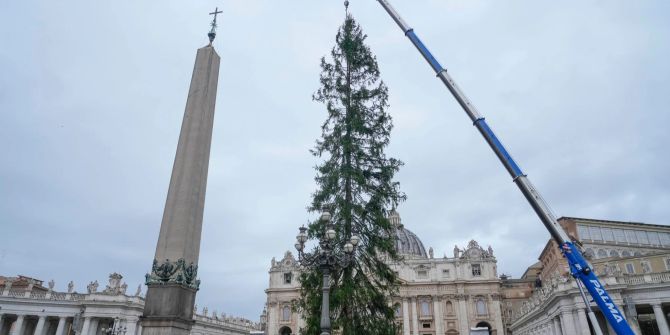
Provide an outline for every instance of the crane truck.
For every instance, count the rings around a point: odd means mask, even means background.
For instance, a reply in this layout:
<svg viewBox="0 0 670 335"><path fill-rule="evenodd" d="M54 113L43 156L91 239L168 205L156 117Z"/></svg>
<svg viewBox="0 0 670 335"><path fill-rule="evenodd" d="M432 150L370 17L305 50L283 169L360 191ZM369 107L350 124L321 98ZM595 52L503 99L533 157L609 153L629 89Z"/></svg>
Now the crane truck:
<svg viewBox="0 0 670 335"><path fill-rule="evenodd" d="M558 222L546 202L506 149L474 105L465 95L447 71L437 60L419 38L414 31L400 16L387 0L377 0L421 54L463 109L511 176L513 181L518 187L558 245L569 266L571 275L577 280L578 286L586 305L592 325L598 335L602 334L590 307L590 303L583 291L583 286L587 290L607 321L618 335L634 335L633 331L622 313L616 305L601 282L597 277L592 268L584 257L578 245L568 235Z"/></svg>

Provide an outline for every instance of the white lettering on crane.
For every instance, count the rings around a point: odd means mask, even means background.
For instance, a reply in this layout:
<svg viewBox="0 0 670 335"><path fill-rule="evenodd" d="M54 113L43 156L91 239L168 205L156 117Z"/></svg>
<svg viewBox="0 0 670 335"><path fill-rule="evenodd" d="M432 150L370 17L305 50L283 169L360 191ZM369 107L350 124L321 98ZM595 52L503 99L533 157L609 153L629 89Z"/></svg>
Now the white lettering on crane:
<svg viewBox="0 0 670 335"><path fill-rule="evenodd" d="M611 301L609 297L606 295L605 291L601 286L598 280L590 280L590 281L594 286L596 291L600 297L603 302L604 302L611 314L617 322L618 323L624 320L614 303L607 301L609 300Z"/></svg>

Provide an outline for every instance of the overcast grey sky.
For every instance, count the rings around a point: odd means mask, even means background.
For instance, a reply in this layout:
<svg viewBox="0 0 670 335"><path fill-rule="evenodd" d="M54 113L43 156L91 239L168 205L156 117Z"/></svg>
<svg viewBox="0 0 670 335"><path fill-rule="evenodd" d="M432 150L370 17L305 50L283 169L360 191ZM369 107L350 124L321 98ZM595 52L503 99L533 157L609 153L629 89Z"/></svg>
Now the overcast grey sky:
<svg viewBox="0 0 670 335"><path fill-rule="evenodd" d="M198 306L256 319L263 308L270 259L291 250L298 227L310 219L305 209L315 188L313 167L317 162L309 153L326 115L323 106L311 101L311 94L318 88L319 58L329 52L344 15L342 1L211 0L191 1L146 1L27 0L0 2L0 145L0 275L26 275L55 282L60 291L73 279L79 292L93 279L105 284L108 273L121 272L133 292L151 266L196 49L205 45L210 12L216 5L224 11L215 45L222 58L201 249ZM393 0L394 5L471 98L558 215L670 224L669 131L670 77L670 1L565 1ZM535 260L549 236L470 121L387 14L372 0L352 0L350 9L365 31L390 92L390 112L396 122L388 152L406 163L397 177L409 199L399 208L404 224L440 255L473 239L496 250L499 271L518 277Z"/></svg>

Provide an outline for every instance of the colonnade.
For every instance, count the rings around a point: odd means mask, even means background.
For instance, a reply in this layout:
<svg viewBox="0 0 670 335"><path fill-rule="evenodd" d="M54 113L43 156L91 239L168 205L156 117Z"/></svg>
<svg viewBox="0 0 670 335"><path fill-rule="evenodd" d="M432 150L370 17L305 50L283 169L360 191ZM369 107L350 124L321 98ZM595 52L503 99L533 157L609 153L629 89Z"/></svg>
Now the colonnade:
<svg viewBox="0 0 670 335"><path fill-rule="evenodd" d="M0 314L0 335L67 335L74 334L73 330L74 316L70 316L38 314ZM112 319L90 316L86 316L82 318L83 325L80 332L76 335L97 335L112 334L111 330L103 332L100 328L100 321L106 322L111 325ZM115 328L122 331L117 331L115 335L136 335L141 334L141 326L139 323L139 318L130 318L123 320L121 318Z"/></svg>
<svg viewBox="0 0 670 335"><path fill-rule="evenodd" d="M592 335L586 315L585 308L582 306L576 309L563 309L557 314L552 316L548 315L542 318L536 318L513 333L516 335ZM656 321L656 325L661 335L670 335L670 329L661 302L648 304L652 307ZM613 329L607 322L600 322L600 326L606 329L601 329L604 334L616 335ZM640 329L636 322L632 321L631 326L636 334L640 334Z"/></svg>

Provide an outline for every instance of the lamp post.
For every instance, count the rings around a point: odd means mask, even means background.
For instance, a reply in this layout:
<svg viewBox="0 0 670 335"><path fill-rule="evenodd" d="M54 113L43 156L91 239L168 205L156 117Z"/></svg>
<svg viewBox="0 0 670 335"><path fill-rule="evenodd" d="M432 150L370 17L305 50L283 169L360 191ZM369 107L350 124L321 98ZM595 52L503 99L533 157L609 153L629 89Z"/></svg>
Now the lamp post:
<svg viewBox="0 0 670 335"><path fill-rule="evenodd" d="M321 331L321 335L330 335L331 327L329 311L330 275L336 268L346 268L352 263L356 247L359 243L360 239L357 235L350 236L350 240L343 244L336 242L337 234L331 221L331 214L326 211L321 214L320 220L325 224L324 234L319 238L319 245L314 252L310 253L304 252L305 244L308 238L306 226L300 227L295 246L298 252L298 260L301 265L306 267L315 265L319 267L323 274L322 301L321 318L320 323Z"/></svg>
<svg viewBox="0 0 670 335"><path fill-rule="evenodd" d="M127 328L124 326L122 327L119 321L120 321L118 317L116 317L113 323L110 328L102 328L101 330L103 334L110 335L125 335Z"/></svg>

